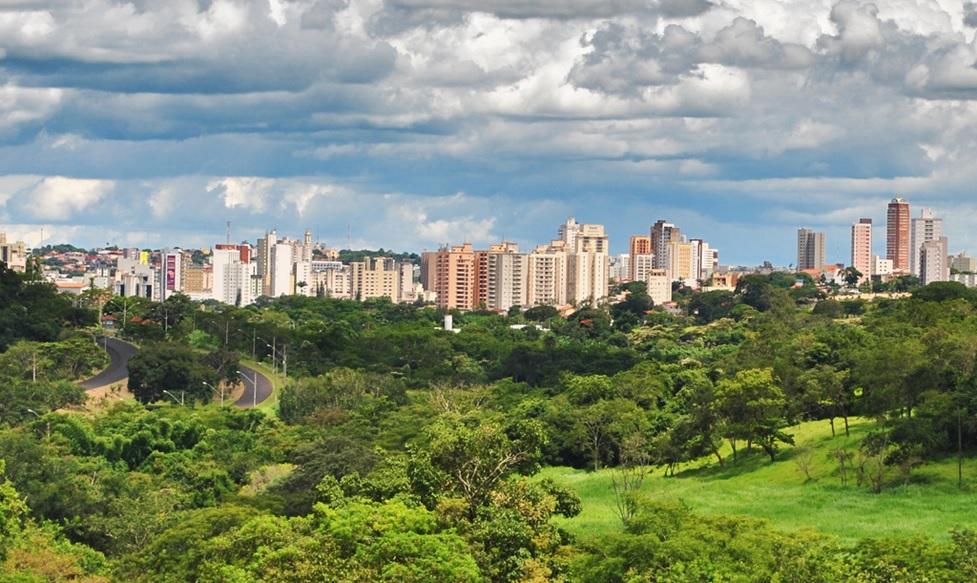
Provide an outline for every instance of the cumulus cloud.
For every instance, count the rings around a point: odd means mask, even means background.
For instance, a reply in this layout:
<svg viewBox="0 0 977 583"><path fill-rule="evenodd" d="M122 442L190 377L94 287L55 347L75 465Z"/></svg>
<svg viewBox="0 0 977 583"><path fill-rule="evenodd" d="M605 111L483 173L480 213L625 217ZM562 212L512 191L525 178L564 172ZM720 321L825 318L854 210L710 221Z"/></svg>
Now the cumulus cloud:
<svg viewBox="0 0 977 583"><path fill-rule="evenodd" d="M550 239L564 214L607 224L615 248L665 214L708 225L728 254L748 253L749 241L717 225L746 223L759 214L790 237L800 220L846 223L898 191L923 201L937 192L950 204L968 208L977 125L977 4L862 0L505 0L489 3L466 0L79 0L0 3L0 217L10 225L68 225L92 236L158 232L186 240L168 244L206 244L231 219L242 234L310 227L336 237L350 223L364 244L407 248L506 237L532 244ZM950 235L964 241L966 228L946 222Z"/></svg>
<svg viewBox="0 0 977 583"><path fill-rule="evenodd" d="M27 217L41 221L65 221L85 211L103 199L114 186L113 181L76 179L57 176L44 178L13 195L7 205Z"/></svg>

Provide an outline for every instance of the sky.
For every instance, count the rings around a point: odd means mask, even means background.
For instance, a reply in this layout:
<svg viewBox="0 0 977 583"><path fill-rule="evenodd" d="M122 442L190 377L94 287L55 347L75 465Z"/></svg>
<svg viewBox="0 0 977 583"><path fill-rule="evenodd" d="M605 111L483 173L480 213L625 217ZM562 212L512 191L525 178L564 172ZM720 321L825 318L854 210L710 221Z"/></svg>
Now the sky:
<svg viewBox="0 0 977 583"><path fill-rule="evenodd" d="M977 251L977 65L977 3L945 0L888 0L874 4L853 0L154 0L0 0L0 231L29 245L67 243L80 246L205 247L226 241L228 220L232 242L254 241L268 230L299 238L308 228L323 246L419 251L470 242L478 248L506 239L526 249L550 241L566 218L605 225L613 254L626 252L629 236L645 234L661 218L719 249L721 264L796 263L796 230L804 227L826 232L828 261L850 260L850 225L863 216L874 219L874 251L885 256L885 206L895 195L909 200L913 218L925 207L942 217L951 252Z"/></svg>

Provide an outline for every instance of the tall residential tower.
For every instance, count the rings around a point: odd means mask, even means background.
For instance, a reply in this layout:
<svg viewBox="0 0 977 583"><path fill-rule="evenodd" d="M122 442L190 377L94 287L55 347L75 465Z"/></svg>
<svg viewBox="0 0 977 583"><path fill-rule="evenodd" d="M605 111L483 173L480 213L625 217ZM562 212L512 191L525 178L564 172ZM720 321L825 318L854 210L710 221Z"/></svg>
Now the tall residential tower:
<svg viewBox="0 0 977 583"><path fill-rule="evenodd" d="M932 209L925 208L920 211L920 217L911 220L910 248L910 270L912 275L917 276L921 276L921 261L920 257L924 243L930 241L937 241L943 236L942 219L934 217ZM929 265L933 265L932 260Z"/></svg>
<svg viewBox="0 0 977 583"><path fill-rule="evenodd" d="M858 223L852 224L851 233L851 261L850 265L860 272L862 276L859 281L859 284L871 278L872 272L872 218L861 218Z"/></svg>
<svg viewBox="0 0 977 583"><path fill-rule="evenodd" d="M886 258L893 262L893 270L897 272L909 270L911 266L910 261L910 213L909 204L906 200L896 197L888 204L887 217Z"/></svg>
<svg viewBox="0 0 977 583"><path fill-rule="evenodd" d="M797 270L815 269L819 270L823 268L825 264L825 234L822 232L817 232L804 228L800 228L797 233Z"/></svg>

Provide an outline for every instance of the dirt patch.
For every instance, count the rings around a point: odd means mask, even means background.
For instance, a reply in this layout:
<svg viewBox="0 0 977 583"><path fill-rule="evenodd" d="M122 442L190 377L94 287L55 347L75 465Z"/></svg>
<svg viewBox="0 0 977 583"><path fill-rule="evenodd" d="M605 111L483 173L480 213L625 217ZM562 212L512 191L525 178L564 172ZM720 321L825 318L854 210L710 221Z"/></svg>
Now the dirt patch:
<svg viewBox="0 0 977 583"><path fill-rule="evenodd" d="M120 401L133 400L134 396L127 389L127 378L125 380L100 387L92 389L86 391L87 398L86 403L81 407L85 410L91 412L98 411L107 408Z"/></svg>

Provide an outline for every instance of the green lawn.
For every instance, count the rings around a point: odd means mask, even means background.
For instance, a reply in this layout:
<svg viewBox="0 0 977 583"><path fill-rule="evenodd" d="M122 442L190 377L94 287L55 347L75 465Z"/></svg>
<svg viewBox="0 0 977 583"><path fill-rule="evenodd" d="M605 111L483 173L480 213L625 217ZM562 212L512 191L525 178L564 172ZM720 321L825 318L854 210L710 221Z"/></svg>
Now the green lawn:
<svg viewBox="0 0 977 583"><path fill-rule="evenodd" d="M922 535L938 540L948 540L948 530L955 528L977 528L977 458L964 460L964 489L957 488L957 465L955 457L914 470L911 485L901 486L901 477L893 473L890 483L881 494L874 494L867 486L857 487L852 474L847 486L842 486L831 452L840 446L854 451L860 438L873 425L868 420L854 420L851 437L831 437L828 422L807 423L791 429L798 446L785 448L773 464L760 452L741 457L735 462L727 458L726 468L720 468L713 457L679 469L674 477L664 477L658 468L645 479L642 491L645 495L680 498L696 512L739 514L767 519L776 527L790 530L806 527L838 537L840 543L847 545L865 537ZM595 473L565 468L546 468L540 475L574 488L583 499L583 511L576 517L562 522L569 531L584 536L622 528L616 511L610 469ZM813 479L809 480L797 463L806 451L810 451L810 472Z"/></svg>

